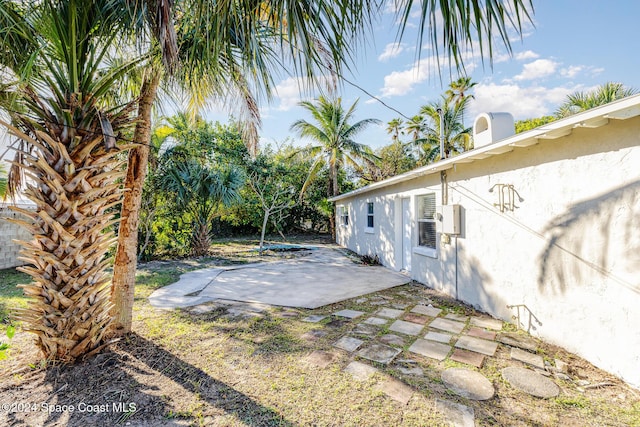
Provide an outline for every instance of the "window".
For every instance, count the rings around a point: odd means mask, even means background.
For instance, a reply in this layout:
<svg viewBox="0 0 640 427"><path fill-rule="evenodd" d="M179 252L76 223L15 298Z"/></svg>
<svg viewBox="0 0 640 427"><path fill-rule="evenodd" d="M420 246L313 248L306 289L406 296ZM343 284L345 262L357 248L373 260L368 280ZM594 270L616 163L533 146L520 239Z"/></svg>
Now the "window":
<svg viewBox="0 0 640 427"><path fill-rule="evenodd" d="M373 229L374 225L374 203L372 202L368 202L367 205L367 228L369 228Z"/></svg>
<svg viewBox="0 0 640 427"><path fill-rule="evenodd" d="M436 200L435 193L425 195L419 196L418 195L417 200L418 213L417 217L418 231L418 245L424 247L436 250L436 222L434 217L435 213L435 206Z"/></svg>
<svg viewBox="0 0 640 427"><path fill-rule="evenodd" d="M339 205L338 208L339 224L346 226L349 224L348 207L347 207L343 205Z"/></svg>

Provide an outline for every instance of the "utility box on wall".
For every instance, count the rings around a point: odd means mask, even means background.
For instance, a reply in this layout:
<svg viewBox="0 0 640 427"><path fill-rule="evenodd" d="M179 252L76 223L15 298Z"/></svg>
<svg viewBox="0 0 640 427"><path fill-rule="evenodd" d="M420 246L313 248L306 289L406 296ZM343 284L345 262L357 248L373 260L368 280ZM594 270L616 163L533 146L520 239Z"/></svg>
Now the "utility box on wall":
<svg viewBox="0 0 640 427"><path fill-rule="evenodd" d="M437 213L436 224L436 231L445 234L457 235L461 234L461 206L457 204L451 205L443 205L436 208Z"/></svg>

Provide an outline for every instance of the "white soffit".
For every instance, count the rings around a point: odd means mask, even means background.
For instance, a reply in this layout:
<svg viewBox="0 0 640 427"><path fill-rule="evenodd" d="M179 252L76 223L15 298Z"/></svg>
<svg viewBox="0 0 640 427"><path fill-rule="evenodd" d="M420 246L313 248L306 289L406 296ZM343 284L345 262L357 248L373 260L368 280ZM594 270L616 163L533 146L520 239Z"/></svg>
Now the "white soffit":
<svg viewBox="0 0 640 427"><path fill-rule="evenodd" d="M329 199L329 201L337 201L413 179L418 177L453 168L454 164L469 163L513 151L514 147L525 147L537 144L542 140L557 139L569 135L576 128L584 128L588 129L600 127L608 124L612 120L624 120L640 115L640 94L632 96L580 113L568 117L487 145L480 148L474 149L455 157L436 162L361 188Z"/></svg>

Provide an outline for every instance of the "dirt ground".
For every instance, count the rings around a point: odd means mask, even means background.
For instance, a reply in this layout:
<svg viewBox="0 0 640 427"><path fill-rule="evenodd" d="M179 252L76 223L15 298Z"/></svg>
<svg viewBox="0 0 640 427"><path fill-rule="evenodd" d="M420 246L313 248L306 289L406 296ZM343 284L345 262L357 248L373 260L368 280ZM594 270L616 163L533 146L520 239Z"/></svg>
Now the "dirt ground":
<svg viewBox="0 0 640 427"><path fill-rule="evenodd" d="M376 390L371 381L356 382L342 370L354 357L331 346L335 341L355 326L352 322L332 321L316 324L301 322L302 318L312 314L328 314L345 307L372 312L376 307L352 300L314 310L246 307L212 303L205 307L172 311L156 310L148 304L147 297L152 291L175 281L182 272L205 266L255 261L254 242L246 241L215 245L210 258L197 260L155 261L140 266L136 291L133 333L97 356L73 366L45 366L28 334L19 331L11 342L8 358L0 362L0 425L23 426L182 426L192 425L215 426L432 426L445 425L442 416L434 411L435 400L446 398L474 408L478 426L640 426L640 393L616 378L574 355L534 338L538 352L547 360L561 359L569 364L568 380L555 380L562 390L556 399L538 399L514 390L501 378L500 369L512 364L507 350L501 348L480 370L496 387L496 397L484 402L470 401L452 393L442 384L440 373L457 362L427 360L404 350L402 358L415 360L423 369L424 375L403 374L397 365L375 366L385 375L397 379L414 388L414 395L407 405L402 405ZM415 283L377 293L398 302L413 302L428 298L449 312L471 315L476 311ZM313 350L323 350L337 356L330 366L321 368L306 361ZM272 252L258 258L270 260L303 254Z"/></svg>

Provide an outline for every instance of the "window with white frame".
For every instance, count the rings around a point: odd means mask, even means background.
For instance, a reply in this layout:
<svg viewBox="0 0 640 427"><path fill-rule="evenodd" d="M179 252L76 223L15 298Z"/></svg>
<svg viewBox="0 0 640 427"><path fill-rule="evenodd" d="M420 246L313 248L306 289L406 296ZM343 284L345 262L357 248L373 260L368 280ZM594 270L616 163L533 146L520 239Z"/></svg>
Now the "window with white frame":
<svg viewBox="0 0 640 427"><path fill-rule="evenodd" d="M373 229L374 225L374 203L372 202L367 202L367 228L372 229Z"/></svg>
<svg viewBox="0 0 640 427"><path fill-rule="evenodd" d="M342 226L347 226L349 223L348 207L343 205L339 205L341 206L338 206L338 210L339 224L344 225Z"/></svg>
<svg viewBox="0 0 640 427"><path fill-rule="evenodd" d="M430 194L422 195L417 197L417 203L418 213L417 217L418 233L418 245L424 247L436 250L436 223L435 219L436 197L435 193Z"/></svg>

